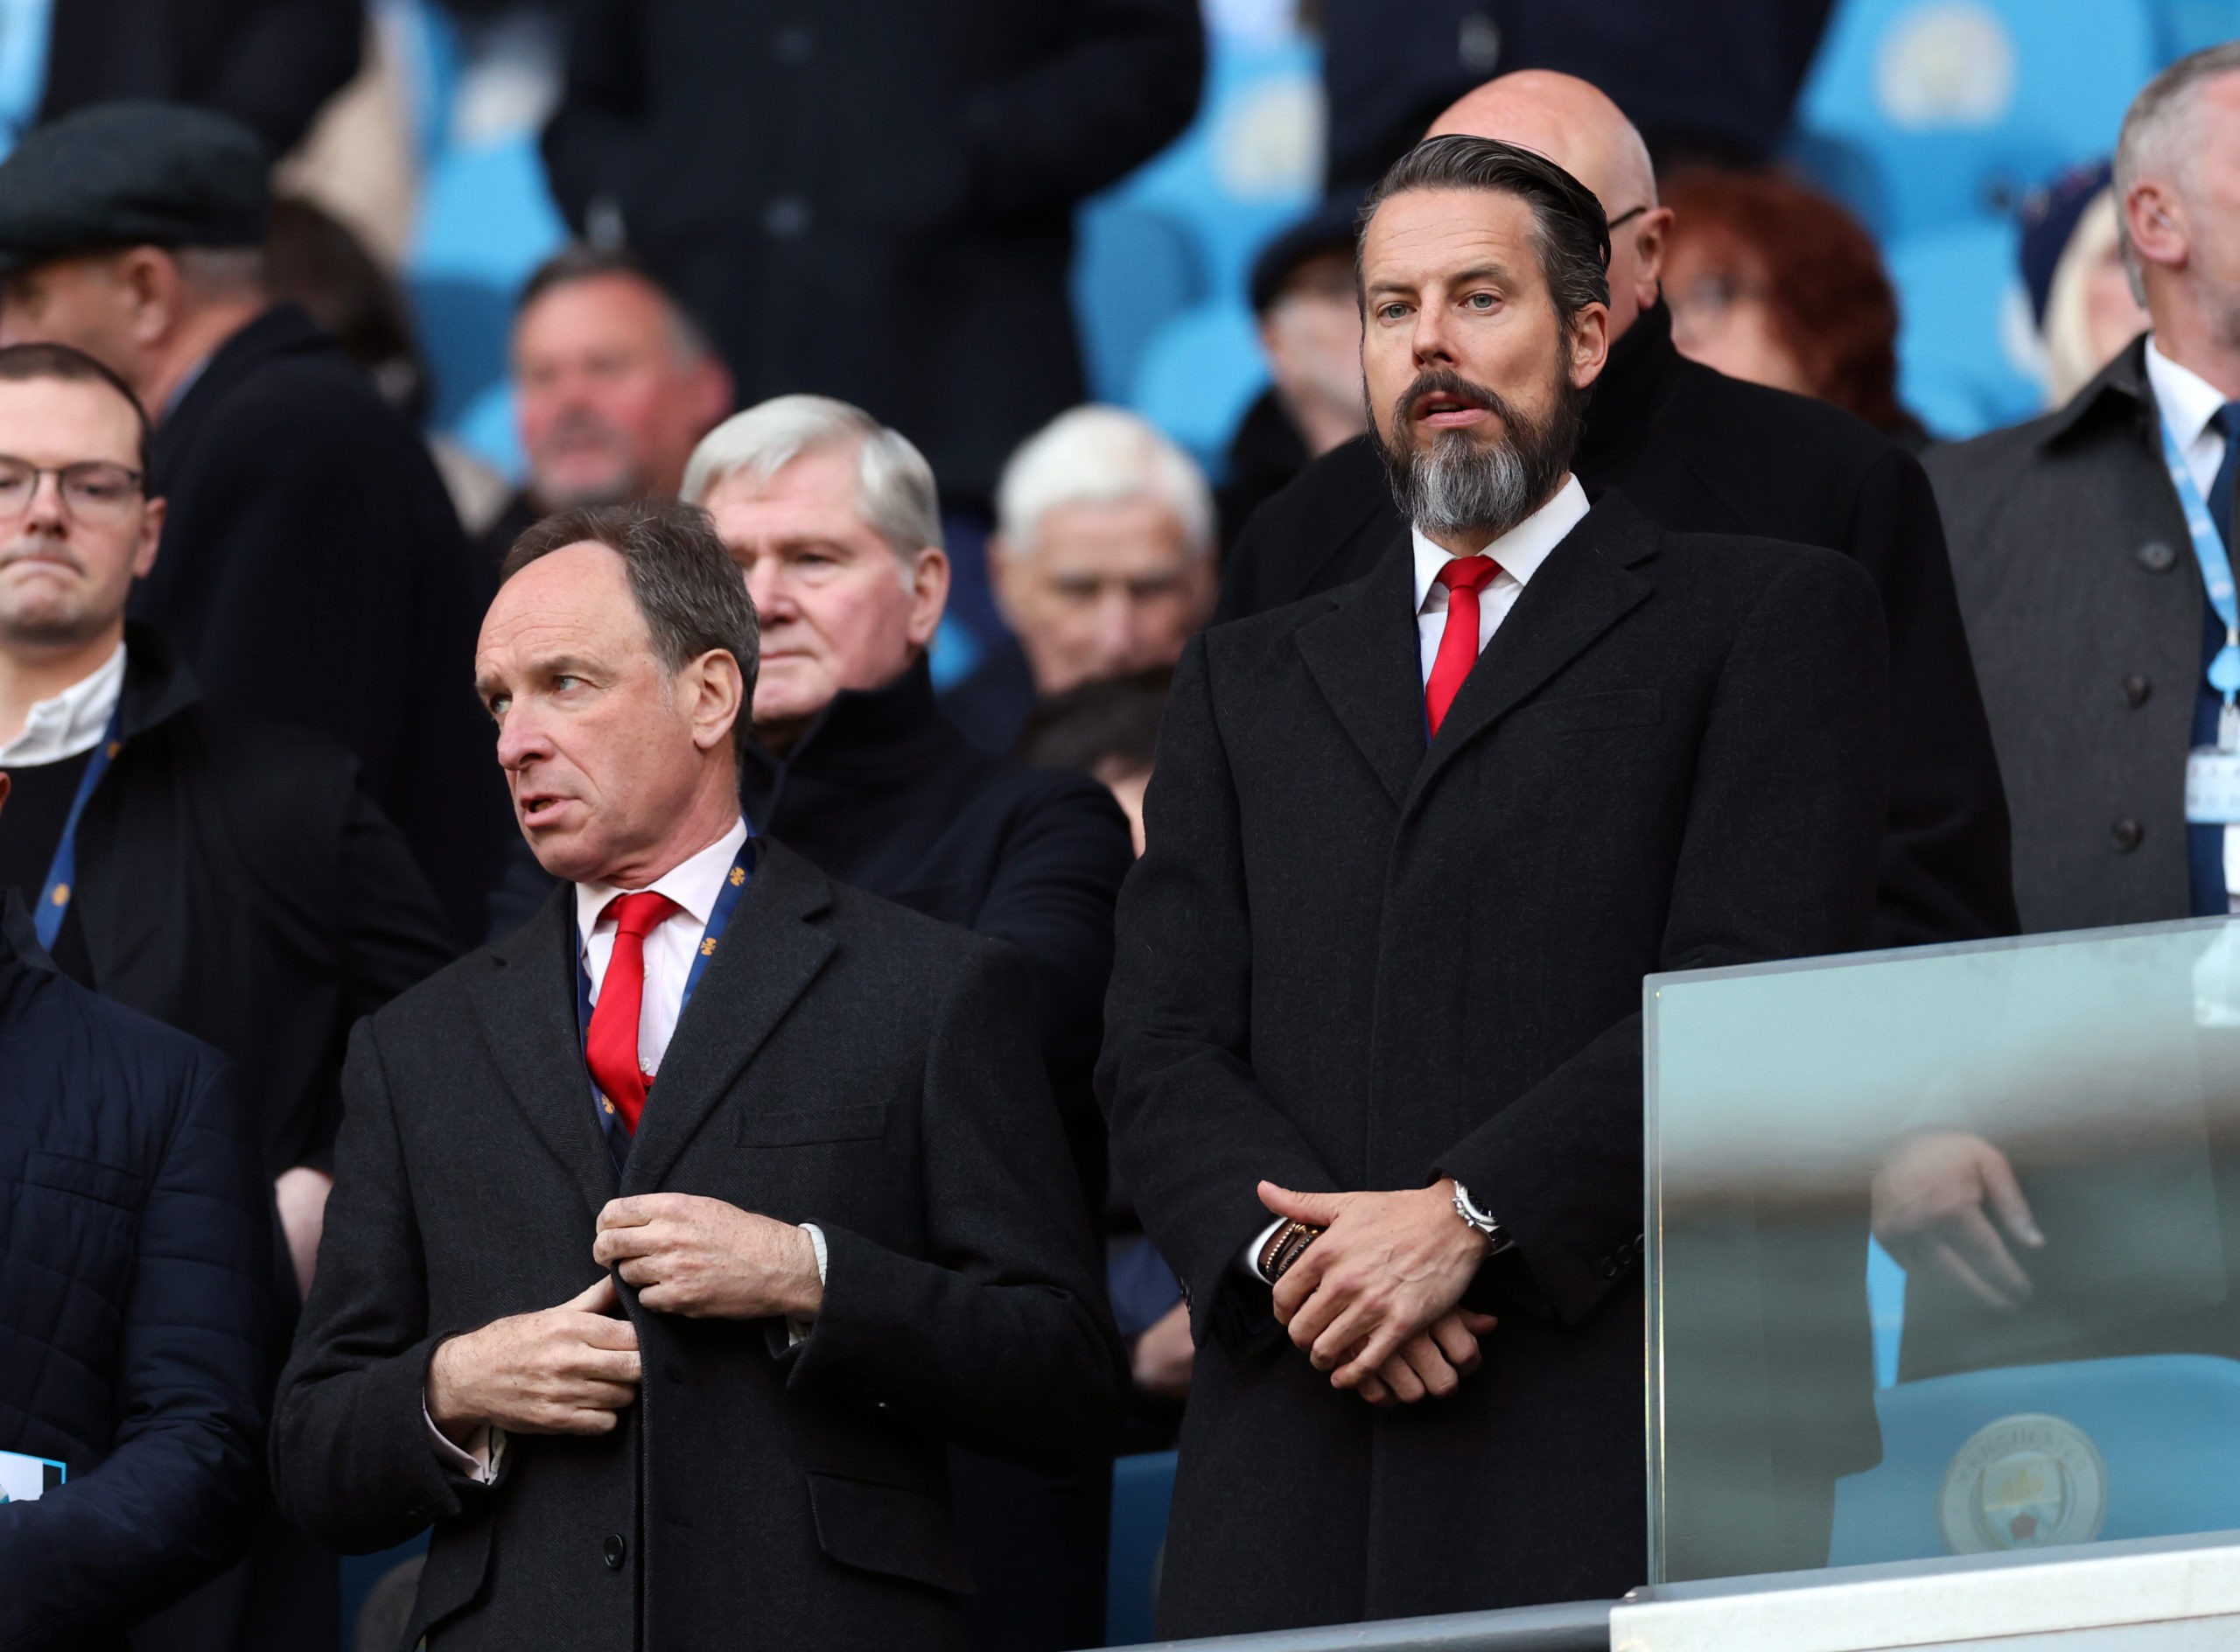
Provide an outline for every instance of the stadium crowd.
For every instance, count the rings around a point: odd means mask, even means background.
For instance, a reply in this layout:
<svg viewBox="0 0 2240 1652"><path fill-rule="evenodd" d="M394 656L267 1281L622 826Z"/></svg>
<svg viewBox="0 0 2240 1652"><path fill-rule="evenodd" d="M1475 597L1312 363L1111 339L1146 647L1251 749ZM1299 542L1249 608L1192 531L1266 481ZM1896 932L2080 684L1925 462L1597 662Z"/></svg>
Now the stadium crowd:
<svg viewBox="0 0 2240 1652"><path fill-rule="evenodd" d="M353 1629L380 1648L913 1647L1030 1652L1102 1644L1114 1453L1180 1449L1158 1621L1178 1637L1618 1595L1643 1579L1642 977L1656 972L2240 911L2240 778L2218 806L2198 775L2240 769L2240 619L2227 551L2240 458L2240 44L2183 57L2139 91L2109 158L2031 199L2018 254L2057 388L2042 418L1939 444L1899 396L1896 298L1873 240L1839 203L1762 161L1778 112L1714 144L1584 77L1536 67L1418 84L1364 42L1321 204L1261 250L1250 296L1273 381L1239 425L1220 485L1152 422L1086 397L1066 284L1075 206L1161 149L1191 118L1205 51L1192 0L873 8L877 29L732 4L581 4L545 158L578 238L520 290L508 352L525 475L504 486L422 430L410 321L377 257L272 172L355 60L354 7L230 5L110 63L59 5L45 83L1 72L0 598L0 1648L335 1648L339 1560L432 1536ZM1894 1252L1991 1288L2030 1232L1996 1148L1963 1138L1877 1186L1876 1233ZM972 670L936 685L936 637L970 604L992 618ZM1797 1564L1825 1559L1832 1474L1796 1504ZM1791 95L1810 53L1767 36Z"/></svg>

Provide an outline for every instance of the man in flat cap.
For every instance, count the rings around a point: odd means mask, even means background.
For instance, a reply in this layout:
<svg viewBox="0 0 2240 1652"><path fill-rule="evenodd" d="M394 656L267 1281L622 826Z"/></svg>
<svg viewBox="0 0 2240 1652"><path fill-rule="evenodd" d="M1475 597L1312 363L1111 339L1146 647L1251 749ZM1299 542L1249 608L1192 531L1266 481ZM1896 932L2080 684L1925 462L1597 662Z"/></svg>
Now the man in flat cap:
<svg viewBox="0 0 2240 1652"><path fill-rule="evenodd" d="M270 200L266 158L256 135L226 116L181 106L119 102L80 110L30 133L0 166L0 342L54 341L74 345L120 374L158 422L147 491L169 500L163 558L134 598L133 616L168 634L214 709L321 731L357 753L367 790L405 836L463 944L480 939L508 824L505 799L487 769L488 733L470 688L478 619L492 593L423 444L354 364L299 309L270 298L262 250Z"/></svg>

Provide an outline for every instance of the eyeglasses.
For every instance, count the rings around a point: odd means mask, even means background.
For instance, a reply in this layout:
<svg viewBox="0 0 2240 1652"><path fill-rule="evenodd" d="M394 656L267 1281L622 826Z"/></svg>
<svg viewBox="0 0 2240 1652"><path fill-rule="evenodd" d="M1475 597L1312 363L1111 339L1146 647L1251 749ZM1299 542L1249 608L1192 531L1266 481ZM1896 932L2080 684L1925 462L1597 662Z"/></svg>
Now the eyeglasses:
<svg viewBox="0 0 2240 1652"><path fill-rule="evenodd" d="M37 466L12 456L0 455L0 521L13 521L29 512L44 477L54 475L65 508L74 518L90 526L116 526L127 521L142 495L143 472L108 461L86 461L53 468Z"/></svg>

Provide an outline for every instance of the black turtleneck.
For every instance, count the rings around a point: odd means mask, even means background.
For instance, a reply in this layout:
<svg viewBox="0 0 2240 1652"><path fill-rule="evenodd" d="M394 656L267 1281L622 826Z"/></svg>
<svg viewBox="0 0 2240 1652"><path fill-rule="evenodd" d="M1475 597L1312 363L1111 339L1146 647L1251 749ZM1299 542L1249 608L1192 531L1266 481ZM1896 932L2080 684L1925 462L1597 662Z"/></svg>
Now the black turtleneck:
<svg viewBox="0 0 2240 1652"><path fill-rule="evenodd" d="M1132 857L1126 822L1105 788L1083 774L1032 768L970 746L941 712L922 659L886 689L839 693L782 760L751 746L742 764L742 807L757 832L776 837L836 878L937 919L1017 944L1034 965L1045 1054L1055 1063L1093 1064L1100 1037L1102 998L1112 956L1112 906Z"/></svg>
<svg viewBox="0 0 2240 1652"><path fill-rule="evenodd" d="M1746 535L1832 549L1857 560L1878 583L1889 637L1893 725L1890 822L1872 942L1883 947L2013 933L2005 796L1953 587L1941 522L1925 475L1910 454L1848 413L1810 399L1732 379L1680 356L1671 342L1670 313L1662 302L1643 312L1616 343L1592 395L1573 469L1592 500L1617 490L1667 531ZM1405 532L1374 450L1364 437L1327 453L1256 513L1230 555L1215 621L1241 619L1362 578Z"/></svg>

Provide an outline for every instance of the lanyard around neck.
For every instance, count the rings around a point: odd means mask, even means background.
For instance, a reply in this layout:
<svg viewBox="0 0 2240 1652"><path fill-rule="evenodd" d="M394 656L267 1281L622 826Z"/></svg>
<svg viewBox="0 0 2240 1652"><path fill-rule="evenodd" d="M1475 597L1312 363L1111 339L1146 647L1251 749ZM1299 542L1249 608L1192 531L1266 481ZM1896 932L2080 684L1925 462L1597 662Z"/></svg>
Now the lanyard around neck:
<svg viewBox="0 0 2240 1652"><path fill-rule="evenodd" d="M2208 685L2222 696L2227 720L2234 718L2236 691L2240 690L2240 593L2236 593L2229 551L2195 482L2166 417L2160 419L2166 466L2180 501L2202 576L2206 596L2225 631L2225 641L2209 662L2207 673Z"/></svg>
<svg viewBox="0 0 2240 1652"><path fill-rule="evenodd" d="M76 836L84 809L112 761L122 750L121 730L122 698L113 711L99 744L93 749L73 799L33 915L34 931L41 948L52 951L77 887Z"/></svg>

